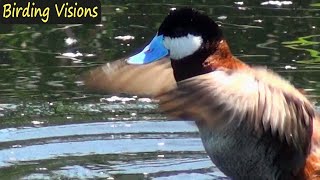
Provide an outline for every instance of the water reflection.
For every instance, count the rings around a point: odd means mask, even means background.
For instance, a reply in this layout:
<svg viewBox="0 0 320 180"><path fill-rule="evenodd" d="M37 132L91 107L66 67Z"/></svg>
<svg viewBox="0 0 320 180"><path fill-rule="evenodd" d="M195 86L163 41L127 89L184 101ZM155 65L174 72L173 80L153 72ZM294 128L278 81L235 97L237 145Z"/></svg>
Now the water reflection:
<svg viewBox="0 0 320 180"><path fill-rule="evenodd" d="M311 36L300 37L296 40L295 41L283 42L283 44L287 47L292 49L305 51L309 53L312 58L313 59L299 61L297 62L304 63L315 63L320 62L320 52L317 50L320 49L320 35L309 35ZM314 28L315 28L315 26L311 27Z"/></svg>
<svg viewBox="0 0 320 180"><path fill-rule="evenodd" d="M1 125L0 132L0 173L4 179L52 179L56 178L95 179L191 179L225 179L224 175L218 171L208 158L204 151L196 129L191 123L180 121L165 121L166 117L158 112L156 102L142 97L90 94L82 90L82 84L77 78L79 74L96 65L135 53L153 37L159 25L170 9L186 6L191 6L207 12L222 28L234 54L250 64L268 66L290 80L295 86L305 88L316 105L319 101L320 89L319 42L320 26L319 3L311 0L303 1L227 1L223 0L211 1L202 0L168 1L147 1L133 0L115 1L103 1L101 25L2 25L0 29L0 108Z"/></svg>

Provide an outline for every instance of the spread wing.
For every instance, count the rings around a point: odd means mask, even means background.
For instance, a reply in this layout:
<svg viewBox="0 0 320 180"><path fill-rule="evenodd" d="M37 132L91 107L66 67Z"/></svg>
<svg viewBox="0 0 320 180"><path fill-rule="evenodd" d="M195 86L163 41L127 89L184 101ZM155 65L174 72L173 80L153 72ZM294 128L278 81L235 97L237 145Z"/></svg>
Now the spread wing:
<svg viewBox="0 0 320 180"><path fill-rule="evenodd" d="M125 59L121 59L113 62L108 63L93 70L84 75L82 79L84 80L85 86L87 88L90 90L112 93L127 93L136 95L153 96L160 93L176 87L176 83L174 79L170 61L167 57L149 64L143 65L136 65L128 64Z"/></svg>
<svg viewBox="0 0 320 180"><path fill-rule="evenodd" d="M271 72L261 68L255 68L249 71L236 71L219 69L211 73L198 76L179 82L176 89L169 91L158 96L162 110L172 116L180 118L191 118L200 121L205 121L209 127L220 127L227 124L238 125L242 123L247 123L256 132L258 136L266 132L270 132L281 140L305 150L309 145L312 132L312 122L315 117L315 113L313 108L309 101L297 90L286 81Z"/></svg>

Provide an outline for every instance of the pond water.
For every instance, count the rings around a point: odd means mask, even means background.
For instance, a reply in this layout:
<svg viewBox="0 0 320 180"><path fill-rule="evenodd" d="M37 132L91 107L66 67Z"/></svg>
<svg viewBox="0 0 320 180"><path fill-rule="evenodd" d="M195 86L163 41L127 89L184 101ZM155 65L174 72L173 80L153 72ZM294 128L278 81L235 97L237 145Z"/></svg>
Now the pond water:
<svg viewBox="0 0 320 180"><path fill-rule="evenodd" d="M210 1L206 0L144 1L138 0L108 1L104 0L102 24L96 25L0 25L0 179L114 179L118 180L159 179L226 179L224 175L211 163L204 150L195 125L189 122L179 121L168 121L166 117L157 110L157 104L150 99L133 96L116 97L109 94L95 94L84 91L78 76L94 66L132 54L144 46L152 38L161 22L171 8L190 6L205 11L220 24L234 54L249 64L267 66L287 78L297 87L304 88L316 105L320 103L320 3L311 0L289 1L256 1L252 0L238 1L220 0Z"/></svg>

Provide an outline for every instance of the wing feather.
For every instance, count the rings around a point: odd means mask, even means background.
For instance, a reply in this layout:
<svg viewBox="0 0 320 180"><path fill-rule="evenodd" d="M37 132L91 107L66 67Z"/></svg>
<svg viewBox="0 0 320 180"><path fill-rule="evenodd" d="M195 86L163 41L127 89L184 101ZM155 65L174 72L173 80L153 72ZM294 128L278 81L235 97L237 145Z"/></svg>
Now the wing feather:
<svg viewBox="0 0 320 180"><path fill-rule="evenodd" d="M210 126L214 128L219 128L219 125L226 125L232 123L237 124L246 123L259 135L270 131L272 135L286 142L304 150L309 145L312 132L312 122L315 117L314 109L310 103L302 94L286 81L281 78L277 75L265 69L259 68L253 68L249 71L239 70L234 71L230 70L219 69L211 73L198 76L177 83L177 88L156 97L160 99L160 106L164 112L182 118L191 117L199 121L204 121Z"/></svg>
<svg viewBox="0 0 320 180"><path fill-rule="evenodd" d="M176 83L174 79L170 62L169 58L164 58L160 60L149 64L143 65L136 65L128 64L125 59L121 59L113 62L107 63L94 69L87 73L82 77L86 88L93 91L113 93L126 93L138 95L148 96L152 97L160 93L176 87Z"/></svg>

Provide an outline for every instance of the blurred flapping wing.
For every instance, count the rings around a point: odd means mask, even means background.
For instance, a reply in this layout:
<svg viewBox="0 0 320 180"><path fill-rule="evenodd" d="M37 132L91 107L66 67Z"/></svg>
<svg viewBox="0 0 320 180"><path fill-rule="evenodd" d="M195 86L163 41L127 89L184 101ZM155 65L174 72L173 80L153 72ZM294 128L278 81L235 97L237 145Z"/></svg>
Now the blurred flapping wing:
<svg viewBox="0 0 320 180"><path fill-rule="evenodd" d="M313 108L309 101L297 90L286 81L282 79L277 75L263 68L253 68L250 70L232 70L218 69L213 72L188 79L177 83L177 89L162 94L157 97L160 101L160 106L163 111L174 117L193 119L200 121L204 121L208 126L215 128L220 128L225 125L239 125L246 122L259 136L266 132L270 132L281 140L292 144L301 150L306 149L310 141L310 137L312 133L312 123L315 117L315 113Z"/></svg>
<svg viewBox="0 0 320 180"><path fill-rule="evenodd" d="M83 79L86 88L92 91L102 92L107 93L127 93L135 95L148 96L152 97L160 93L162 93L176 87L176 83L174 79L170 62L169 58L163 58L159 60L148 64L140 65L136 65L128 64L125 59L121 59L113 62L107 63L92 70L84 75L82 79Z"/></svg>

